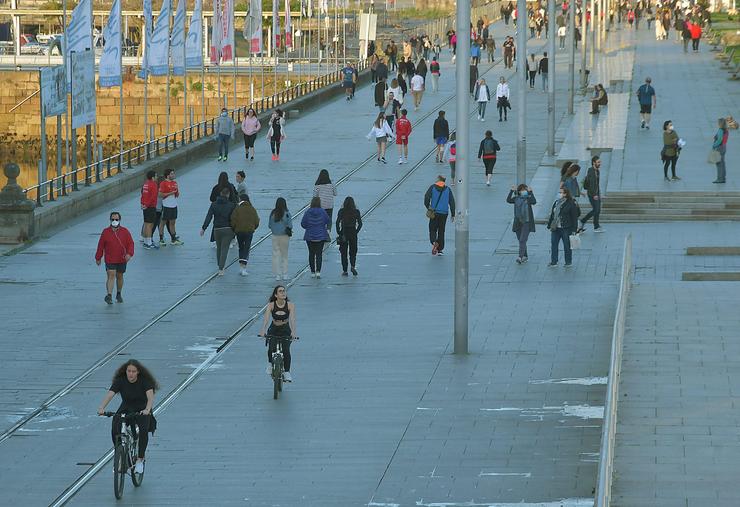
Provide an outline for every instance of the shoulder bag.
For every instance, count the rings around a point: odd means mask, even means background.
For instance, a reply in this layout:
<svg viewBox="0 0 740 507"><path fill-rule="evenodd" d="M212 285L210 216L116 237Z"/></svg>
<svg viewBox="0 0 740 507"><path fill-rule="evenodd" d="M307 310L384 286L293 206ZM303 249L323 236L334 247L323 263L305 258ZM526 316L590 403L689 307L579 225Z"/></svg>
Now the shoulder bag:
<svg viewBox="0 0 740 507"><path fill-rule="evenodd" d="M716 149L712 148L709 153L708 158L708 160L707 160L709 164L716 164L720 162L721 160L721 153Z"/></svg>
<svg viewBox="0 0 740 507"><path fill-rule="evenodd" d="M439 196L436 203L431 207L427 209L426 214L427 218L432 219L434 219L436 215L435 210L436 206L438 205L442 195L443 191L439 191Z"/></svg>

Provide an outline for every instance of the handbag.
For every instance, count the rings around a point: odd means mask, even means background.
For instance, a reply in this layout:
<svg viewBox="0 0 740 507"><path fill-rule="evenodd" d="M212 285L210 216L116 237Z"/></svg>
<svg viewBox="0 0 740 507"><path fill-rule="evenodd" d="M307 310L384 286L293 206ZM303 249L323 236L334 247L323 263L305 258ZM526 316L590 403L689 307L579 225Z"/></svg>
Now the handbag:
<svg viewBox="0 0 740 507"><path fill-rule="evenodd" d="M581 245L581 239L579 235L574 233L569 236L570 243L571 249L576 250L576 249L580 249Z"/></svg>
<svg viewBox="0 0 740 507"><path fill-rule="evenodd" d="M717 150L713 148L713 149L710 150L707 160L709 164L716 164L720 162L721 160L721 153Z"/></svg>
<svg viewBox="0 0 740 507"><path fill-rule="evenodd" d="M426 215L430 220L435 218L436 214L434 209L435 209L441 199L441 198L443 191L440 191L439 194L436 204L426 210Z"/></svg>
<svg viewBox="0 0 740 507"><path fill-rule="evenodd" d="M292 237L292 227L286 227L285 230L285 232L288 237Z"/></svg>

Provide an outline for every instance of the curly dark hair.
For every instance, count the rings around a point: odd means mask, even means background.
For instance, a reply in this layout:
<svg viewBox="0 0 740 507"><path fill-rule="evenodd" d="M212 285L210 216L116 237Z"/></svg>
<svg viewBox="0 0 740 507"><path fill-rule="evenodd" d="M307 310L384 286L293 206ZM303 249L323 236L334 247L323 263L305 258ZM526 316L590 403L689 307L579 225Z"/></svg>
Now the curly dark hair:
<svg viewBox="0 0 740 507"><path fill-rule="evenodd" d="M159 389L159 385L152 373L137 360L133 359L130 359L122 364L115 372L113 376L113 382L120 378L126 378L126 371L129 365L133 365L139 372L139 377L143 378L151 385L153 390L156 391Z"/></svg>

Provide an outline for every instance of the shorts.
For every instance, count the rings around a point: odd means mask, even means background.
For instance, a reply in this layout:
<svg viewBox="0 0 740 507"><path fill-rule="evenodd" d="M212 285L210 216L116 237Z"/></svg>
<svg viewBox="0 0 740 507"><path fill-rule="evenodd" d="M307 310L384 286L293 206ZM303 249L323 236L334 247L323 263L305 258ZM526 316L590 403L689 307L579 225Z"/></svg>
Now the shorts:
<svg viewBox="0 0 740 507"><path fill-rule="evenodd" d="M156 208L154 207L151 207L143 209L143 219L144 223L152 224L155 223L157 217L156 216Z"/></svg>
<svg viewBox="0 0 740 507"><path fill-rule="evenodd" d="M122 274L126 272L126 263L106 263L105 266L107 271L115 271Z"/></svg>
<svg viewBox="0 0 740 507"><path fill-rule="evenodd" d="M376 137L376 143L378 144L382 144L387 142L387 136L382 136L380 137Z"/></svg>
<svg viewBox="0 0 740 507"><path fill-rule="evenodd" d="M652 110L652 106L651 104L643 105L645 104L640 104L640 113L643 114L651 114Z"/></svg>
<svg viewBox="0 0 740 507"><path fill-rule="evenodd" d="M346 89L352 89L354 83L351 81L343 81L342 83L342 87Z"/></svg>
<svg viewBox="0 0 740 507"><path fill-rule="evenodd" d="M397 136L396 139L396 144L399 145L408 145L408 138L403 138L399 136Z"/></svg>
<svg viewBox="0 0 740 507"><path fill-rule="evenodd" d="M244 138L244 143L246 148L253 148L256 138L257 134L246 135L245 133Z"/></svg>
<svg viewBox="0 0 740 507"><path fill-rule="evenodd" d="M447 142L447 138L443 136L441 136L436 138L436 144L439 145L445 145Z"/></svg>
<svg viewBox="0 0 740 507"><path fill-rule="evenodd" d="M172 220L176 220L178 215L178 208L176 207L171 208L169 207L163 207L162 209L162 213L161 220L166 221Z"/></svg>

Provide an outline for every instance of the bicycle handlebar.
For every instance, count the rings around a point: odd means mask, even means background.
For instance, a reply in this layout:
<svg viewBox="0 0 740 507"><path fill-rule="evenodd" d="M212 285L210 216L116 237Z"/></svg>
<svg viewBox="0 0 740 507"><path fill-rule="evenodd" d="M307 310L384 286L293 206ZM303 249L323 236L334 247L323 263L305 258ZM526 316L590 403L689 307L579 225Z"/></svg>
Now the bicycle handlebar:
<svg viewBox="0 0 740 507"><path fill-rule="evenodd" d="M141 412L127 413L121 413L105 411L100 416L111 417L118 415L125 418L132 417L139 415L141 415Z"/></svg>

